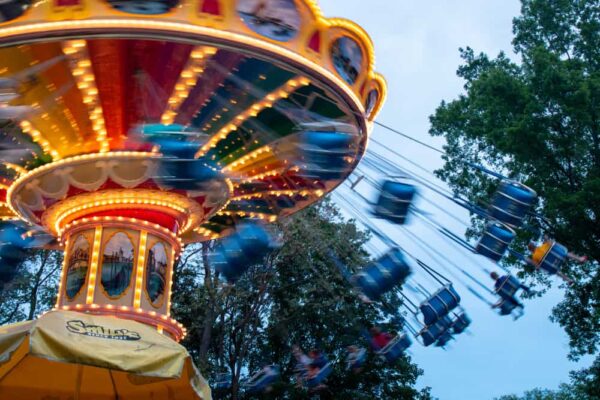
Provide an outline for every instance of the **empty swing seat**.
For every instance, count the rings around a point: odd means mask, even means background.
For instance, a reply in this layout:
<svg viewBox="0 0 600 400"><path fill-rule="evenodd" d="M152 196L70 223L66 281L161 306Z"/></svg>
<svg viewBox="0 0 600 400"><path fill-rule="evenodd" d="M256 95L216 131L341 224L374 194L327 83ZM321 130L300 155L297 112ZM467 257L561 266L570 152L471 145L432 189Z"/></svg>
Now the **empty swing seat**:
<svg viewBox="0 0 600 400"><path fill-rule="evenodd" d="M553 275L559 272L567 257L568 253L568 249L564 246L554 241L549 249L543 257L538 266L541 269L552 275Z"/></svg>
<svg viewBox="0 0 600 400"><path fill-rule="evenodd" d="M190 159L168 158L163 158L160 163L159 180L164 184L177 190L198 191L209 190L214 185L214 181L222 179L222 174L214 169L202 159Z"/></svg>
<svg viewBox="0 0 600 400"><path fill-rule="evenodd" d="M405 223L412 202L416 192L416 189L414 185L399 182L389 181L385 181L382 187L379 197L375 206L374 215L380 218L386 219L394 223L401 224Z"/></svg>
<svg viewBox="0 0 600 400"><path fill-rule="evenodd" d="M216 247L215 251L211 256L211 263L215 269L221 273L230 282L234 282L251 266L259 262L272 248L271 237L267 231L260 225L253 223L244 223L239 226L235 233L223 239Z"/></svg>
<svg viewBox="0 0 600 400"><path fill-rule="evenodd" d="M388 363L392 363L402 356L407 349L413 344L407 333L401 333L389 342L384 348L377 352L377 354L383 357Z"/></svg>
<svg viewBox="0 0 600 400"><path fill-rule="evenodd" d="M468 315L464 312L460 312L456 317L453 322L452 326L452 330L454 334L460 334L464 332L470 325L472 321Z"/></svg>
<svg viewBox="0 0 600 400"><path fill-rule="evenodd" d="M232 380L232 375L228 373L221 373L217 375L216 380L214 387L215 390L220 391L228 390L231 388Z"/></svg>
<svg viewBox="0 0 600 400"><path fill-rule="evenodd" d="M501 184L493 198L491 203L489 212L491 217L513 228L520 227L527 213L533 205L537 197L536 192L526 186L514 181L504 180Z"/></svg>
<svg viewBox="0 0 600 400"><path fill-rule="evenodd" d="M275 383L279 380L280 375L279 368L275 366L271 366L273 367L265 368L255 375L249 381L244 384L244 386L249 393L259 393L264 392L267 388Z"/></svg>
<svg viewBox="0 0 600 400"><path fill-rule="evenodd" d="M454 338L452 333L450 329L448 329L438 338L435 344L436 347L443 347L445 346Z"/></svg>
<svg viewBox="0 0 600 400"><path fill-rule="evenodd" d="M364 268L365 269L353 277L353 281L362 293L370 299L377 299L383 294L398 285L402 284L411 273L411 269L406 261L402 252L398 249L392 249L387 253L376 261Z"/></svg>
<svg viewBox="0 0 600 400"><path fill-rule="evenodd" d="M351 370L356 369L362 368L362 367L366 361L367 357L367 351L363 348L358 348L354 354L349 352L346 360L347 362L347 369Z"/></svg>
<svg viewBox="0 0 600 400"><path fill-rule="evenodd" d="M440 289L424 302L420 305L420 309L423 315L425 325L431 325L445 316L460 303L460 297L451 284L449 284Z"/></svg>
<svg viewBox="0 0 600 400"><path fill-rule="evenodd" d="M332 363L328 362L324 367L320 369L318 373L313 377L310 379L308 379L306 383L309 388L314 388L318 386L332 373L333 369Z"/></svg>
<svg viewBox="0 0 600 400"><path fill-rule="evenodd" d="M490 222L486 226L482 236L476 247L476 252L494 261L500 261L511 243L514 239L516 235L514 231L508 227L500 223Z"/></svg>
<svg viewBox="0 0 600 400"><path fill-rule="evenodd" d="M429 346L437 342L439 338L441 338L443 334L451 328L453 323L452 319L446 316L434 323L434 324L426 326L419 334L422 338L424 346Z"/></svg>
<svg viewBox="0 0 600 400"><path fill-rule="evenodd" d="M338 132L304 131L299 134L299 143L298 145L300 156L299 164L301 165L299 175L323 179L337 179L343 176L349 169L349 165L346 158L352 154L352 145L356 137L350 134Z"/></svg>

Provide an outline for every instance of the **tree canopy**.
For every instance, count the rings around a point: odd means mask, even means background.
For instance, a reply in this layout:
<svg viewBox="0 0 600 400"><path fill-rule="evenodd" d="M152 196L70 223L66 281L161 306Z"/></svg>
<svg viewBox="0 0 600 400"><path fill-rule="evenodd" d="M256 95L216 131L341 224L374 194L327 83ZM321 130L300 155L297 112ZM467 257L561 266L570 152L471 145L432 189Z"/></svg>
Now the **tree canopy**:
<svg viewBox="0 0 600 400"><path fill-rule="evenodd" d="M565 299L553 310L553 319L564 327L570 338L572 358L597 353L600 340L600 274L597 261L600 257L600 131L600 0L522 0L521 14L513 23L515 56L510 57L503 53L494 58L469 48L460 49L464 62L456 73L465 81L463 94L451 102L442 102L431 119L431 135L446 137L444 168L436 172L458 193L465 195L474 202L485 203L498 185L498 181L471 167L468 162L486 166L523 183L537 191L540 199L536 211L544 217L528 222L567 246L572 251L589 256L590 262L579 265L570 264L565 272L576 282L566 289ZM521 232L521 237L532 237L530 232ZM534 271L525 269L525 273L533 276Z"/></svg>
<svg viewBox="0 0 600 400"><path fill-rule="evenodd" d="M414 388L417 377L423 372L406 356L393 365L386 364L372 355L361 374L357 375L345 370L346 347L351 345L368 346L362 333L371 326L379 325L391 331L398 331L401 327L400 301L397 294L391 294L385 299L390 308L362 304L338 269L332 254L344 263L351 272L363 267L370 259L362 246L368 238L350 221L344 220L332 203L325 201L282 221L278 226L283 247L266 258L263 264L253 266L247 274L232 287L223 286L206 256L210 249L210 242L189 252L198 252L202 257L183 258L177 269L174 304L174 314L189 328L189 335L184 343L192 353L201 367L213 381L217 372L228 372L233 374L233 388L222 395L235 399L244 397L240 387L240 380L266 363L278 364L282 370L282 381L267 398L288 399L308 398L307 390L297 386L294 377L294 364L291 349L295 344L307 351L313 348L321 349L336 366L327 384L328 389L319 394L320 398L345 399L429 399L428 389L420 392Z"/></svg>

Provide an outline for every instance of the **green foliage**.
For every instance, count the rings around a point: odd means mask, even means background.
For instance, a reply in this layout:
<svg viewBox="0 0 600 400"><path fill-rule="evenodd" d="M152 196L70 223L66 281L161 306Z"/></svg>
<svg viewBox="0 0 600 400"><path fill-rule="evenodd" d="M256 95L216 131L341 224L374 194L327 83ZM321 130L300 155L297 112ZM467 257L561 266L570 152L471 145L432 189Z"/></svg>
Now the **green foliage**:
<svg viewBox="0 0 600 400"><path fill-rule="evenodd" d="M343 399L430 399L428 391L417 392L413 387L421 371L406 357L394 365L386 365L372 355L363 372L357 376L345 370L346 346L356 344L367 347L360 332L374 324L379 324L391 330L398 330L400 316L397 311L400 301L396 293L385 299L393 312L361 303L336 266L330 254L335 254L352 272L362 267L370 260L362 246L368 238L352 222L343 220L331 202L325 201L319 205L306 209L278 224L283 247L266 258L262 265L255 266L233 287L224 287L207 264L206 254L210 251L210 244L190 251L197 253L188 259L184 256L178 268L175 283L174 313L189 329L189 335L184 343L213 382L216 373L220 371L234 372L233 390L225 396L236 399L244 396L239 390L239 382L242 376L260 369L265 362L281 365L283 380L267 398L286 399L304 399L310 397L306 390L296 387L293 370L295 364L291 352L291 346L298 343L306 352L312 348L321 348L329 359L336 362L335 370L328 382L328 389L320 393L320 398Z"/></svg>
<svg viewBox="0 0 600 400"><path fill-rule="evenodd" d="M62 262L62 254L56 251L42 250L32 250L29 255L18 268L16 278L0 288L0 325L2 325L34 318L39 314L52 308L56 300L57 289L60 276L60 269Z"/></svg>
<svg viewBox="0 0 600 400"><path fill-rule="evenodd" d="M475 202L487 202L498 182L467 166L466 161L485 165L524 183L534 189L541 196L537 209L547 219L541 222L541 228L576 253L588 255L594 261L581 265L568 265L566 273L577 282L568 288L565 299L553 312L553 319L561 324L569 334L572 358L597 353L600 340L600 278L597 260L600 260L600 135L600 0L522 0L522 15L514 20L514 47L520 62L511 61L504 53L493 59L484 54L476 54L470 47L460 52L465 63L458 69L458 76L465 80L465 93L450 103L443 102L431 118L431 135L444 135L447 140L445 166L437 174L449 183L455 191L465 195ZM528 233L521 232L521 247ZM534 271L524 269L530 276Z"/></svg>

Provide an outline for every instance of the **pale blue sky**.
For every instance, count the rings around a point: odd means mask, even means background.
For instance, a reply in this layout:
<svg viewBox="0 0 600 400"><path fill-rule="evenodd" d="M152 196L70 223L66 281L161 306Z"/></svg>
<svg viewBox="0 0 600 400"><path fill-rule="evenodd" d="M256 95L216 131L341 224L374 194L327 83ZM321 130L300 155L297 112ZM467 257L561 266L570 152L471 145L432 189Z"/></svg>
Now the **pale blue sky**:
<svg viewBox="0 0 600 400"><path fill-rule="evenodd" d="M376 47L377 69L386 76L389 86L389 98L378 120L438 147L442 145L442 139L430 137L427 133L429 127L428 116L432 114L442 99L453 100L462 90L463 82L456 77L455 72L460 62L458 48L468 46L495 56L501 50L511 53L512 19L519 14L520 4L518 0L368 0L320 0L320 4L326 16L352 19L362 25L372 37ZM413 359L426 371L418 386L432 386L434 395L442 400L487 400L503 394L519 393L535 387L556 388L561 381L567 381L569 371L586 365L567 362L568 340L561 328L547 320L552 308L561 300L561 289L554 289L543 298L527 302L525 317L515 322L508 318L495 316L487 305L478 301L459 286L464 304L474 321L470 335L459 337L447 351L435 348L424 348L417 345L412 348ZM373 136L431 170L441 166L439 155L378 128ZM476 271L478 263L490 267L482 258L472 256L467 261L458 251L430 233L423 225L414 222L408 229L426 239L471 271ZM403 234L394 229L385 230L404 246L410 246ZM464 228L440 214L439 218L458 233ZM461 218L467 220L467 214L458 207L447 206ZM477 275L486 281L483 273Z"/></svg>

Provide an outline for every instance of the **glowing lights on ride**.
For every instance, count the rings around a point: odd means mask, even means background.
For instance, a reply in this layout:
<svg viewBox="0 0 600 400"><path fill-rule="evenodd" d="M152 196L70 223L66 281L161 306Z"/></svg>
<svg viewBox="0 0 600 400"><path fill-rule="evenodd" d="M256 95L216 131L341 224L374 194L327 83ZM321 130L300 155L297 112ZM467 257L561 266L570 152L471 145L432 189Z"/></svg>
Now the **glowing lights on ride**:
<svg viewBox="0 0 600 400"><path fill-rule="evenodd" d="M254 104L243 112L236 116L234 120L223 128L216 134L212 136L206 144L202 146L196 155L197 158L201 157L206 154L209 150L216 147L219 141L226 139L229 133L236 131L246 120L256 117L263 109L272 107L279 100L289 97L291 93L302 87L310 85L310 80L303 77L300 77L289 80L286 84L270 93L263 99ZM232 165L230 168L234 168Z"/></svg>
<svg viewBox="0 0 600 400"><path fill-rule="evenodd" d="M167 104L167 108L164 112L161 118L162 124L167 125L173 124L178 113L177 111L181 105L188 97L190 92L196 85L199 77L204 71L205 66L208 59L217 52L217 48L204 46L205 47L197 47L191 52L190 57L186 66L181 73L176 85L173 93L169 99Z"/></svg>
<svg viewBox="0 0 600 400"><path fill-rule="evenodd" d="M82 95L84 104L87 106L90 120L99 144L99 152L105 152L111 151L108 139L102 107L98 95L98 89L95 82L95 78L91 61L89 57L85 40L73 40L63 43L63 53L68 57L72 64L72 74Z"/></svg>
<svg viewBox="0 0 600 400"><path fill-rule="evenodd" d="M21 129L24 133L29 135L35 143L39 144L43 151L48 154L52 156L53 160L60 160L61 156L50 144L44 137L39 130L36 129L30 122L26 120L21 120L19 125Z"/></svg>

